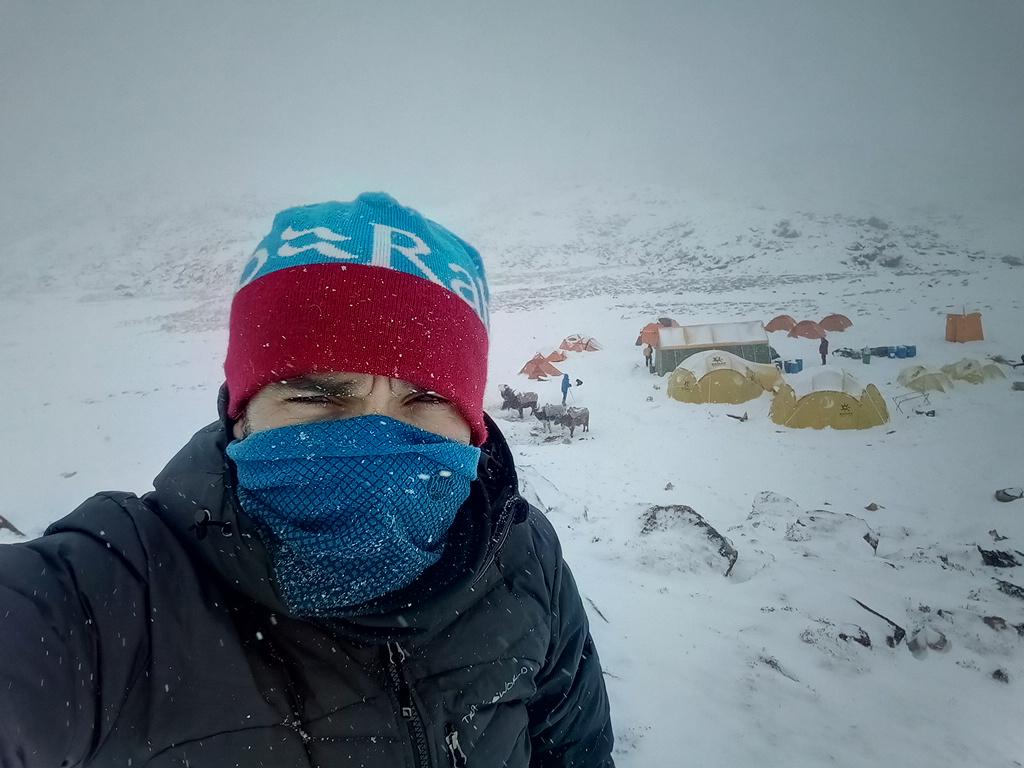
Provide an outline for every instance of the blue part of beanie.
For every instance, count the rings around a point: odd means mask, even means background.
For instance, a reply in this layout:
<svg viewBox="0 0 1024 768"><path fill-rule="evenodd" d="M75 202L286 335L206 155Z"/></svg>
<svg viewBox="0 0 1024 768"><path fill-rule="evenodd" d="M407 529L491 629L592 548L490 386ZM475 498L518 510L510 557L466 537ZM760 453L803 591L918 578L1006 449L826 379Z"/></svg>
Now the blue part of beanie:
<svg viewBox="0 0 1024 768"><path fill-rule="evenodd" d="M430 281L456 294L472 307L485 326L489 326L489 293L482 259L476 249L446 229L383 193L363 193L351 202L329 202L286 209L276 215L270 233L265 236L243 269L239 289L277 270L313 264L358 264L390 269Z"/></svg>

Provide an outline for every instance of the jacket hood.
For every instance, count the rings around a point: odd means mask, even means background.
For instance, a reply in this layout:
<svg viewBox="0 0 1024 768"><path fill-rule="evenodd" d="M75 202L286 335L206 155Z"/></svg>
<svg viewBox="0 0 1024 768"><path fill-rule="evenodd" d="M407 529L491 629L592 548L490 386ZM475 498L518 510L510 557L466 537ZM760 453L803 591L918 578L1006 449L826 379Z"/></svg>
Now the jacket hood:
<svg viewBox="0 0 1024 768"><path fill-rule="evenodd" d="M268 552L254 522L242 510L235 492L235 467L224 451L232 437L233 423L227 415L228 394L223 386L219 400L220 419L197 432L154 480L154 491L144 497L195 560L242 597L282 616L289 613L277 592ZM450 532L443 557L408 587L354 607L332 620L316 620L357 640L372 642L429 632L449 611L446 598L485 578L512 526L525 520L530 506L518 493L518 481L511 452L499 429L489 417L485 417L489 438L482 447L477 481L473 481L469 498L460 509Z"/></svg>

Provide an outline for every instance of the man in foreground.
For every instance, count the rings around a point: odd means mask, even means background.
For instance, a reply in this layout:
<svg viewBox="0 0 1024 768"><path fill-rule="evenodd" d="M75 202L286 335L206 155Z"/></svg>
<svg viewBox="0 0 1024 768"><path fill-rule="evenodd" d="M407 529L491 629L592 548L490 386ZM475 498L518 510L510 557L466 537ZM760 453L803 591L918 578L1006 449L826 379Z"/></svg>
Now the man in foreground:
<svg viewBox="0 0 1024 768"><path fill-rule="evenodd" d="M94 496L35 541L0 549L0 768L52 768L56 766L232 766L611 766L612 735L604 683L579 595L547 519L519 496L511 451L482 408L487 356L487 286L479 254L456 236L384 195L362 195L350 204L330 203L283 211L246 266L233 304L219 420L197 433L154 481L155 490L141 497L112 491Z"/></svg>

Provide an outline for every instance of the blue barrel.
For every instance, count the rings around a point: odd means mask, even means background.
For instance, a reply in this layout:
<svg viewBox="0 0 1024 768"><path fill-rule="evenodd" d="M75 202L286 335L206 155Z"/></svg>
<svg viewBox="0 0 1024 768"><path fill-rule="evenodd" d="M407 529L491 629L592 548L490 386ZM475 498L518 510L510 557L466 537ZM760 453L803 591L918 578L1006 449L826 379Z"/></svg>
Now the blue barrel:
<svg viewBox="0 0 1024 768"><path fill-rule="evenodd" d="M907 357L907 347L904 345L898 345L896 348L896 358L903 359Z"/></svg>
<svg viewBox="0 0 1024 768"><path fill-rule="evenodd" d="M897 356L897 352L896 347L889 347L888 350L888 357L891 359L895 359Z"/></svg>
<svg viewBox="0 0 1024 768"><path fill-rule="evenodd" d="M803 369L803 358L798 358L793 361L794 365L794 373L800 373Z"/></svg>
<svg viewBox="0 0 1024 768"><path fill-rule="evenodd" d="M795 373L794 365L792 360L784 360L783 365L784 373Z"/></svg>
<svg viewBox="0 0 1024 768"><path fill-rule="evenodd" d="M916 345L906 345L906 358L912 358L916 357Z"/></svg>

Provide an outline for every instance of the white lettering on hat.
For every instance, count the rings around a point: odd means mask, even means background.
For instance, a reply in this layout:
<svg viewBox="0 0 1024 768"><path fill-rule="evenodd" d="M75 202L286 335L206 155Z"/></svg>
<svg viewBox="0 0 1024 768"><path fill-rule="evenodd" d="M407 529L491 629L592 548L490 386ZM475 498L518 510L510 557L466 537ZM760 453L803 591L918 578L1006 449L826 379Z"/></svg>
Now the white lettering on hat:
<svg viewBox="0 0 1024 768"><path fill-rule="evenodd" d="M306 229L296 229L289 225L279 235L279 243L268 252L266 244L272 241L270 235L252 256L243 271L239 287L245 287L255 279L280 269L319 263L326 259L386 268L423 278L453 293L468 304L487 327L489 318L487 290L483 277L457 262L438 261L443 254L434 256L430 247L418 234L384 224L368 221L372 229L372 246L367 254L365 238L361 236L349 246L355 254L338 246L354 238L321 225ZM434 268L428 265L423 257L432 256L435 260Z"/></svg>
<svg viewBox="0 0 1024 768"><path fill-rule="evenodd" d="M311 244L300 247L296 247L286 243L282 244L277 251L277 256L286 258L310 251L315 251L326 257L342 260L346 260L357 259L358 257L330 243L321 241L318 241Z"/></svg>
<svg viewBox="0 0 1024 768"><path fill-rule="evenodd" d="M454 273L464 275L470 282L465 282L458 279L452 279L449 289L472 306L480 318L486 322L489 316L487 299L483 284L479 277L472 275L463 267L456 263L449 263L448 267Z"/></svg>
<svg viewBox="0 0 1024 768"><path fill-rule="evenodd" d="M392 268L392 252L399 252L410 262L427 278L439 286L447 287L434 273L419 256L431 254L431 250L421 238L413 233L382 224L373 223L373 249L371 265L388 268ZM411 247L400 245L393 240L393 234L399 234L409 239L415 244Z"/></svg>
<svg viewBox="0 0 1024 768"><path fill-rule="evenodd" d="M326 227L318 226L304 230L296 230L289 226L281 234L282 240L291 241L312 234L319 240L304 246L296 247L287 242L283 243L278 249L277 253L279 257L288 258L309 251L314 251L326 257L342 260L358 259L357 256L332 244L352 239Z"/></svg>
<svg viewBox="0 0 1024 768"><path fill-rule="evenodd" d="M295 230L289 225L281 234L282 239L289 241L311 234L322 240L338 242L342 242L351 239L350 237L343 235L323 226L316 226L310 229L300 230Z"/></svg>

